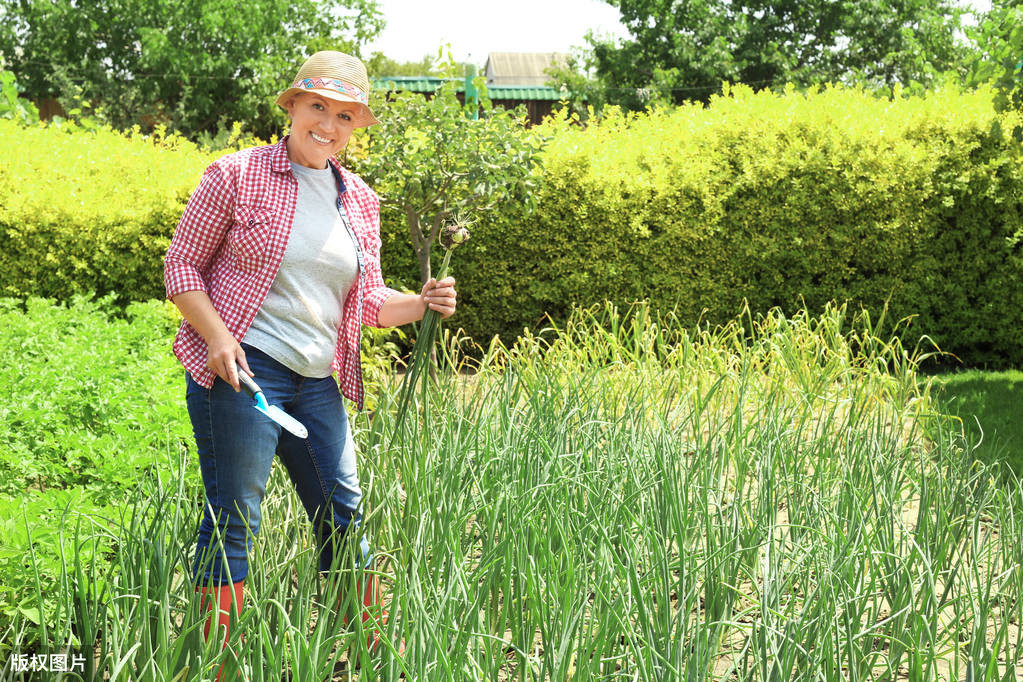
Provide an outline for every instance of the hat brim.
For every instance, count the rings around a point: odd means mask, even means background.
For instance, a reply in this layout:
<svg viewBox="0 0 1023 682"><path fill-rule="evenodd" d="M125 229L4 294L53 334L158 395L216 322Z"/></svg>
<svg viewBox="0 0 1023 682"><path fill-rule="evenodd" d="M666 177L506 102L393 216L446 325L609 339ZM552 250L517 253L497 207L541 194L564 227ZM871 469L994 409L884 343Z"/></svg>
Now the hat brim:
<svg viewBox="0 0 1023 682"><path fill-rule="evenodd" d="M287 103L294 95L305 93L314 93L326 98L344 102L351 102L359 105L359 112L355 120L355 127L366 127L380 123L367 105L348 95L331 90L316 88L310 89L291 87L282 92L276 100L276 104L287 111Z"/></svg>

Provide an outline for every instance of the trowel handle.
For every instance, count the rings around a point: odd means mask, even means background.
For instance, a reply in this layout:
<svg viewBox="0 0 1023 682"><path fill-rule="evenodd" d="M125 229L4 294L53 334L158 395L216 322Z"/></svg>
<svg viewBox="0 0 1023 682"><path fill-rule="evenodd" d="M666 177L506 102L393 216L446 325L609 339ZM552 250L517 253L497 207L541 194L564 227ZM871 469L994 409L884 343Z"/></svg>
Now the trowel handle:
<svg viewBox="0 0 1023 682"><path fill-rule="evenodd" d="M241 387L249 396L254 398L257 393L263 392L256 382L236 363L236 367L240 385Z"/></svg>

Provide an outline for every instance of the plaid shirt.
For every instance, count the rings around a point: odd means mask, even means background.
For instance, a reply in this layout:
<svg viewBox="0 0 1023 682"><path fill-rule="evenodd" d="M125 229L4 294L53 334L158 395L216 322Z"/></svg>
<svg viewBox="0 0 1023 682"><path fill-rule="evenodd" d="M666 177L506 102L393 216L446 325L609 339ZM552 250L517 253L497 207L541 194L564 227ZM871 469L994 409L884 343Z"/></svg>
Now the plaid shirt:
<svg viewBox="0 0 1023 682"><path fill-rule="evenodd" d="M277 275L290 235L297 199L298 183L291 170L285 138L276 144L248 149L222 157L207 168L200 183L189 200L164 259L164 279L168 299L189 290L205 291L233 337L242 340ZM341 184L338 197L354 235L359 267L358 285L351 288L345 300L332 369L338 373L342 393L362 408L363 400L360 342L361 324L379 327L378 314L382 303L396 291L385 286L380 269L379 199L363 180L332 159L328 160ZM216 375L207 365L207 343L187 321L183 321L174 343L174 353L199 385L211 388Z"/></svg>

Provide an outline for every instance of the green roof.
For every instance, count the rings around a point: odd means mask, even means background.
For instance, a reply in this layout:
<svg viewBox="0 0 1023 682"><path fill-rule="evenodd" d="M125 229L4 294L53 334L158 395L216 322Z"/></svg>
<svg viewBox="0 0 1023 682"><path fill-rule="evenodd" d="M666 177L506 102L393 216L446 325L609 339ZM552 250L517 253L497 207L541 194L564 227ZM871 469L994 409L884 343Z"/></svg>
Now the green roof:
<svg viewBox="0 0 1023 682"><path fill-rule="evenodd" d="M464 91L464 79L445 79L437 77L418 76L378 77L372 79L373 88L401 91L422 92L434 92L446 81L456 82L456 90L460 92ZM532 101L540 100L555 101L563 99L565 95L559 90L548 86L536 86L492 85L487 87L487 93L492 100L509 100Z"/></svg>
<svg viewBox="0 0 1023 682"><path fill-rule="evenodd" d="M445 81L455 81L458 85L458 91L464 90L464 83L462 79L444 79L436 77L418 76L402 76L400 77L376 77L372 79L372 87L378 89L387 89L402 90L414 92L434 92Z"/></svg>
<svg viewBox="0 0 1023 682"><path fill-rule="evenodd" d="M566 98L568 94L549 86L508 86L488 86L487 91L489 97L493 100L529 100L533 101L540 100L558 101Z"/></svg>

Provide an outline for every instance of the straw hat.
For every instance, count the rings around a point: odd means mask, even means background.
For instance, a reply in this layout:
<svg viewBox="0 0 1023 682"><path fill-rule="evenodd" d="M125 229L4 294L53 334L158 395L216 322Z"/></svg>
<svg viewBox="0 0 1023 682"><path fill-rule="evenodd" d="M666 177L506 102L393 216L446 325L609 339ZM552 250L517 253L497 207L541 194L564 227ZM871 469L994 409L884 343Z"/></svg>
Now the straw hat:
<svg viewBox="0 0 1023 682"><path fill-rule="evenodd" d="M362 61L353 56L338 51L320 51L309 57L299 70L291 86L278 96L276 103L287 110L286 104L296 93L311 92L331 99L360 104L355 127L365 127L379 123L368 106L370 86L366 68Z"/></svg>

